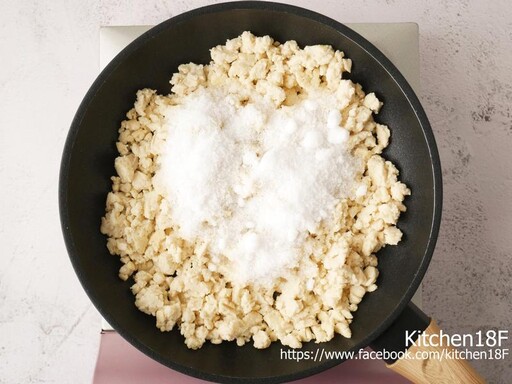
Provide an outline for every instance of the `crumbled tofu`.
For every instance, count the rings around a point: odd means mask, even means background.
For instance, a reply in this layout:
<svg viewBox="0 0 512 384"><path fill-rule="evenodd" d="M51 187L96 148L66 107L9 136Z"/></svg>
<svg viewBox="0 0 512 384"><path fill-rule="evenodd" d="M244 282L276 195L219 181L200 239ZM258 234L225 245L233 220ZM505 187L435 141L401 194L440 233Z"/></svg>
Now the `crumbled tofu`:
<svg viewBox="0 0 512 384"><path fill-rule="evenodd" d="M374 113L378 113L380 109L383 104L377 98L376 96L373 92L366 95L363 101L363 105L368 108Z"/></svg>
<svg viewBox="0 0 512 384"><path fill-rule="evenodd" d="M271 342L271 340L269 336L266 332L262 330L259 330L253 335L254 347L260 349L264 349L270 346Z"/></svg>
<svg viewBox="0 0 512 384"><path fill-rule="evenodd" d="M173 94L166 96L158 95L155 90L144 89L137 92L137 100L120 127L117 148L120 155L115 161L116 176L106 200L106 213L101 224L101 232L108 236L107 246L110 253L119 255L123 264L119 271L119 277L124 280L133 278L132 292L135 296L135 305L142 311L155 317L157 327L162 331L170 331L178 327L189 348L198 349L208 340L215 345L227 339L241 345L252 341L255 348L264 349L276 340L294 349L309 341L323 342L332 339L336 332L349 339L353 313L367 292L375 291L378 274L376 252L384 246L398 244L403 234L396 225L400 214L406 209L402 202L411 191L398 180L398 169L379 154L389 144L390 132L388 127L374 122L372 114L380 111L382 104L373 93L365 94L360 85L342 77L344 72L350 72L352 63L343 53L325 45L312 46L301 49L294 40L280 45L268 36L258 37L246 31L240 36L211 49L211 63L205 66L192 63L181 65L171 79ZM226 258L210 256L207 243L189 243L178 236L158 170L158 159L165 144L164 111L166 106L178 104L200 87L215 87L232 95L234 102L245 103L249 88L263 95L278 108L294 104L310 92L318 89L329 90L338 101L339 109L331 111L329 117L330 140L346 143L366 167L351 198L344 199L337 204L331 220L325 220L313 236L308 235L304 244L305 257L292 269L284 271L282 278L269 285L249 284L240 287L226 279ZM302 140L302 145L312 147L317 146L318 138L312 134ZM249 153L243 160L249 164L259 161L257 154Z"/></svg>
<svg viewBox="0 0 512 384"><path fill-rule="evenodd" d="M121 156L116 158L115 163L115 169L121 180L121 182L131 182L133 179L136 170L138 166L138 159L133 153L126 156Z"/></svg>

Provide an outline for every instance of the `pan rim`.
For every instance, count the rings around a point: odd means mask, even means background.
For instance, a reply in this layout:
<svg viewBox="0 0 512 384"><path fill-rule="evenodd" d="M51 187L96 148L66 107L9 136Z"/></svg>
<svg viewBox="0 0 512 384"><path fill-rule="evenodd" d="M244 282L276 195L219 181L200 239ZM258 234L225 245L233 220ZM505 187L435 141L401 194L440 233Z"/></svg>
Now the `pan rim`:
<svg viewBox="0 0 512 384"><path fill-rule="evenodd" d="M425 112L418 98L404 77L385 55L366 39L345 25L322 14L300 7L281 3L261 1L237 1L211 5L191 10L166 20L147 31L131 43L116 56L97 77L82 100L71 124L64 147L60 168L58 193L61 228L70 260L83 288L95 306L108 322L113 325L119 334L138 349L155 360L175 370L200 379L230 383L238 383L253 380L262 383L273 383L299 379L318 373L341 363L343 360L330 360L309 369L299 370L291 374L253 379L245 377L229 377L205 372L170 361L137 339L134 335L127 332L94 300L81 267L74 241L69 226L67 190L69 175L70 162L78 132L91 102L113 71L130 55L167 28L201 15L237 10L257 10L289 13L309 19L332 28L356 44L382 66L394 80L410 104L421 127L430 157L433 180L433 217L429 232L429 239L419 267L400 301L385 320L377 327L366 335L352 350L367 346L387 329L410 301L425 274L433 254L440 227L442 208L442 175L439 155L433 132Z"/></svg>

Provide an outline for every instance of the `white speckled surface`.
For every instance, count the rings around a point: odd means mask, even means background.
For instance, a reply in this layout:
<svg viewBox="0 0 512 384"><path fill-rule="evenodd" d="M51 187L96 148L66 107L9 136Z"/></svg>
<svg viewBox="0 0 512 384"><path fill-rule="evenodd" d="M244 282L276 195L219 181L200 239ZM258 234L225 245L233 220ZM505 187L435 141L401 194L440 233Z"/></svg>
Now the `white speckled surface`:
<svg viewBox="0 0 512 384"><path fill-rule="evenodd" d="M67 258L60 230L57 208L57 184L60 155L70 122L81 99L97 74L98 62L98 33L100 25L144 25L157 23L172 15L213 2L204 0L185 1L151 0L136 2L125 0L51 1L19 0L11 3L3 0L0 18L0 93L0 178L1 182L0 259L0 383L90 383L98 347L100 318L80 286ZM510 297L512 286L511 240L512 216L512 155L509 148L512 143L512 11L507 0L412 1L398 0L353 2L333 0L320 1L292 0L288 2L318 11L343 22L418 22L420 29L422 99L436 135L443 165L445 193L443 222L437 248L423 287L423 306L449 332L465 332L493 328L511 329L512 301ZM505 383L512 375L512 358L502 361L478 361L474 363L491 383Z"/></svg>

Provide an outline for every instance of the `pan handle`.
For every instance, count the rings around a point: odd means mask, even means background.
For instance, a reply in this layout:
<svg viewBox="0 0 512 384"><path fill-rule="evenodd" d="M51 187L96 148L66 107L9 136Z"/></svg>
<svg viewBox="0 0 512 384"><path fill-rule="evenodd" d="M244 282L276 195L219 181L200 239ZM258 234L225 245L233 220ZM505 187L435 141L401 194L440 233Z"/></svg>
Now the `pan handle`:
<svg viewBox="0 0 512 384"><path fill-rule="evenodd" d="M389 328L370 345L375 350L381 351L396 352L388 355L397 355L400 351L402 356L398 359L391 359L385 360L389 368L417 384L452 383L477 384L485 383L485 381L468 362L456 354L455 348L446 343L447 337L440 337L443 333L434 320L429 318L417 307L410 302L403 312Z"/></svg>

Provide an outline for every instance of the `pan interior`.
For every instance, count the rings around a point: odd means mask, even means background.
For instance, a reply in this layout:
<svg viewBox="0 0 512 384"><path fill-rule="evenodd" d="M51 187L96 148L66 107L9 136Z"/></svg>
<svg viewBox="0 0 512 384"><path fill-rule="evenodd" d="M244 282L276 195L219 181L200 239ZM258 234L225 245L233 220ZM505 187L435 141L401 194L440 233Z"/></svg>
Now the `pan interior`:
<svg viewBox="0 0 512 384"><path fill-rule="evenodd" d="M117 130L126 112L132 107L137 89L148 87L166 95L170 90L169 79L179 64L190 62L208 63L210 48L249 30L258 35L269 35L281 42L294 39L302 46L310 44L329 44L345 53L353 62L352 73L346 77L362 84L367 92L373 91L385 103L376 120L389 126L392 132L391 143L383 156L394 162L400 170L400 179L412 189L412 196L405 200L408 211L401 216L398 225L404 233L403 241L397 246L385 248L378 253L380 275L376 292L366 295L357 312L352 327L353 336L350 340L337 335L331 342L320 344L306 343L302 350L346 350L366 346L382 329L384 324L413 294L428 263L432 228L436 221L436 187L431 155L432 149L425 135L429 123L419 118L402 83L403 79L397 80L382 63L361 45L363 40L345 27L314 14L296 9L270 5L255 7L218 7L212 11L192 12L163 23L140 38L117 57L105 70L92 87L80 108L71 129L63 158L60 192L61 214L67 246L75 269L90 298L105 318L126 338L138 348L164 364L192 375L212 380L233 381L244 378L258 378L268 381L291 379L315 373L338 362L297 361L281 359L280 352L283 347L277 342L265 350L256 350L250 344L239 348L234 342L215 345L207 343L197 352L187 349L178 330L162 334L154 325L154 318L137 310L130 289L131 282L121 282L117 277L120 264L117 256L111 256L106 249L106 238L99 232L100 220L104 213L105 198L111 187L110 177L116 173L113 166L116 155Z"/></svg>

